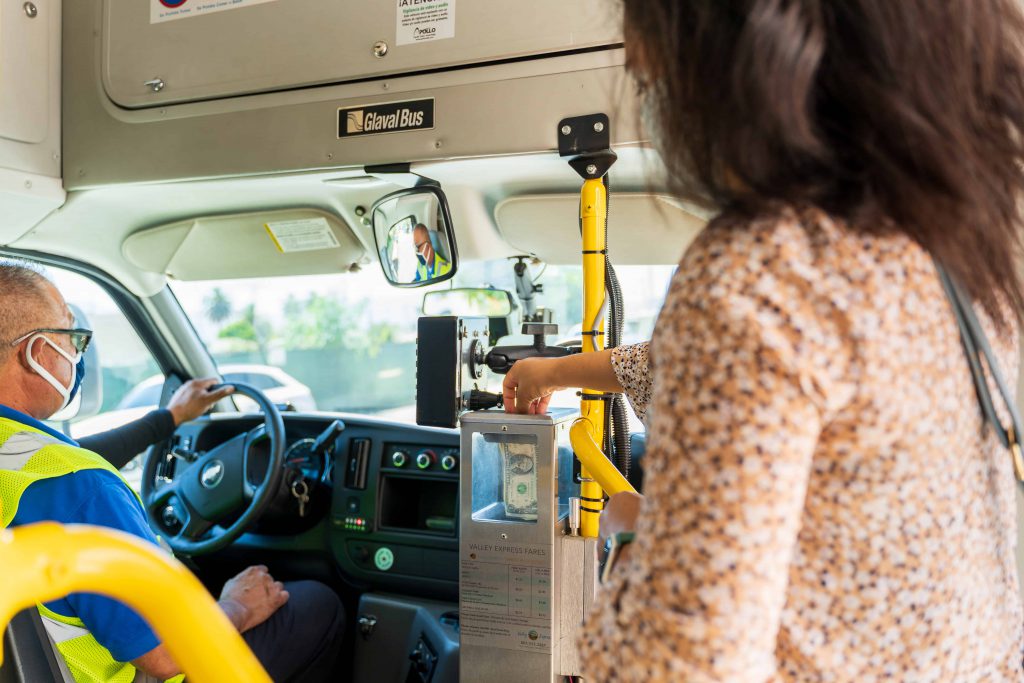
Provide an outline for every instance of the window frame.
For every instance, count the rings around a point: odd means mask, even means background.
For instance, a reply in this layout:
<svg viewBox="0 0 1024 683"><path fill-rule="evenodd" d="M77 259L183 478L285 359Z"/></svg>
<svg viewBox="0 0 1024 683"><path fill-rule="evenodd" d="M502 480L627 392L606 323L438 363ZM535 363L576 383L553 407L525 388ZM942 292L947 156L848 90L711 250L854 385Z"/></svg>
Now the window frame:
<svg viewBox="0 0 1024 683"><path fill-rule="evenodd" d="M170 345L161 334L154 318L144 305L139 297L131 292L115 278L98 267L66 257L30 250L13 249L8 247L0 247L0 257L14 258L36 263L47 267L58 268L69 271L87 278L99 286L111 299L132 327L166 379L175 376L181 379L188 379L190 375ZM195 333L189 320L189 328ZM175 298L175 303L180 306Z"/></svg>

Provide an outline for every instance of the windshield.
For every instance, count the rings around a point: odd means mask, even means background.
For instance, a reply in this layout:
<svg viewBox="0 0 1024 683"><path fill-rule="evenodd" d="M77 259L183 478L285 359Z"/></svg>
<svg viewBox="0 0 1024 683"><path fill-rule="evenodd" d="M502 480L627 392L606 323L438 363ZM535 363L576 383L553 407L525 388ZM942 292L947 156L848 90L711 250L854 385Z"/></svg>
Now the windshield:
<svg viewBox="0 0 1024 683"><path fill-rule="evenodd" d="M416 331L424 293L432 289L490 286L515 291L512 260L462 263L455 279L432 288L400 289L389 286L377 267L367 267L357 273L172 283L172 289L225 377L260 386L274 402L293 404L297 409L367 413L414 424ZM648 340L675 267L661 266L617 267L626 307L623 344ZM580 338L582 298L580 267L533 265L532 277L544 290L537 295L539 305L552 311L559 326L558 340ZM531 343L530 338L517 335L501 339L502 344ZM572 391L552 403L571 405L578 401ZM488 388L500 391L500 377Z"/></svg>

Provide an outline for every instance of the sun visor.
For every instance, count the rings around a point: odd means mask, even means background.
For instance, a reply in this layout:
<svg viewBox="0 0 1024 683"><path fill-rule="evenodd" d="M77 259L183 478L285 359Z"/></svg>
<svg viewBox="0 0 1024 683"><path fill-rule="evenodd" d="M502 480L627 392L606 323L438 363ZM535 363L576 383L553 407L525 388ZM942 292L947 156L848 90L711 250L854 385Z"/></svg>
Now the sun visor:
<svg viewBox="0 0 1024 683"><path fill-rule="evenodd" d="M139 268L185 281L336 273L344 271L367 258L367 252L348 225L335 216L315 209L291 209L276 211L202 217L151 228L135 233L126 239L123 246L124 257Z"/></svg>
<svg viewBox="0 0 1024 683"><path fill-rule="evenodd" d="M612 193L610 203L608 249L612 263L622 265L677 264L686 248L714 214L709 210L667 195L644 193ZM520 195L500 202L495 209L495 220L504 239L517 250L535 255L547 263L558 264L578 264L580 260L579 194Z"/></svg>

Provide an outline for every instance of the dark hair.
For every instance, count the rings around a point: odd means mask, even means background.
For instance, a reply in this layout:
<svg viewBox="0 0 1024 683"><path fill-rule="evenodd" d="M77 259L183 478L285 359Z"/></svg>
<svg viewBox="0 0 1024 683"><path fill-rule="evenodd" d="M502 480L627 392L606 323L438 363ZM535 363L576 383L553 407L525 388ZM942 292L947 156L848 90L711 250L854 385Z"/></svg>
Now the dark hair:
<svg viewBox="0 0 1024 683"><path fill-rule="evenodd" d="M815 205L845 220L857 231L903 231L936 257L1000 323L1007 323L1000 303L1010 303L1018 313L1024 303L1018 270L1018 204L1024 184L1021 164L1024 159L1024 21L1017 0L624 0L627 59L651 110L659 147L677 191L699 191L727 210L762 212L778 202Z"/></svg>

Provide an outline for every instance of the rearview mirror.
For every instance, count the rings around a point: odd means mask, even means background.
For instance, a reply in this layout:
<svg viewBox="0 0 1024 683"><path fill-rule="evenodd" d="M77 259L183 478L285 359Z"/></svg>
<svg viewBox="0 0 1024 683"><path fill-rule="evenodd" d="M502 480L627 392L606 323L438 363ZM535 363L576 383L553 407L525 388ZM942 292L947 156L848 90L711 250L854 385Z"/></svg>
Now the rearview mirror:
<svg viewBox="0 0 1024 683"><path fill-rule="evenodd" d="M449 208L445 196L438 186L429 185L400 191L387 195L374 204L371 213L377 252L385 277L392 285L400 287L419 287L448 280L455 275L458 263L457 251Z"/></svg>
<svg viewBox="0 0 1024 683"><path fill-rule="evenodd" d="M510 292L503 290L483 288L458 288L449 290L429 291L423 297L422 311L425 316L446 316L450 315L462 317L505 317L510 315L515 308L515 304Z"/></svg>
<svg viewBox="0 0 1024 683"><path fill-rule="evenodd" d="M487 317L490 337L492 343L512 333L517 328L513 313L520 307L511 291L488 288L457 288L448 290L436 290L425 293L421 309L424 316Z"/></svg>

